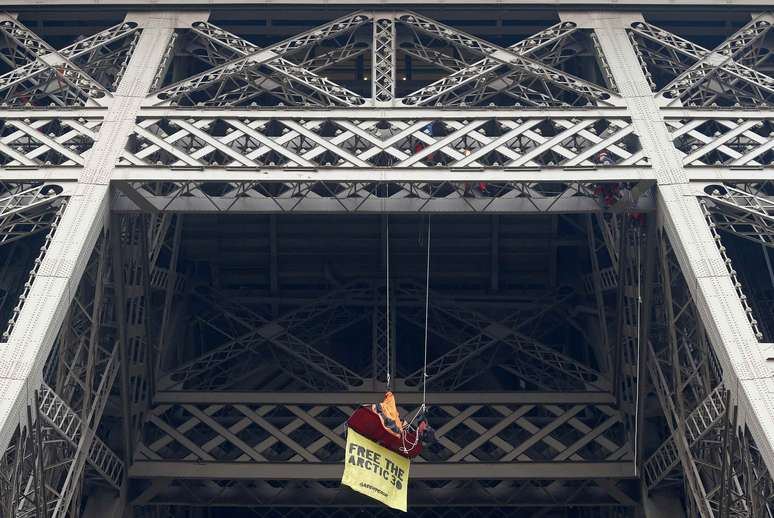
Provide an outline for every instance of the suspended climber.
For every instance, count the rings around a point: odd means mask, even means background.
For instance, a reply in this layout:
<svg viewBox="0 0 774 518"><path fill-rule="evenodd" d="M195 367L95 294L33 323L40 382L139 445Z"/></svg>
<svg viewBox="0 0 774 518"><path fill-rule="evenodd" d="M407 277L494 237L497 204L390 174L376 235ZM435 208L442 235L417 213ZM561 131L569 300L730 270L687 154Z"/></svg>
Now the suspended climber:
<svg viewBox="0 0 774 518"><path fill-rule="evenodd" d="M382 402L362 406L355 411L348 421L349 427L374 442L408 458L413 458L420 454L424 445L434 441L434 431L428 424L427 418L426 393L427 339L427 323L429 300L430 220L428 220L426 275L426 301L423 380L423 393L422 404L409 422L402 420L399 414L394 394L391 391L391 375L388 361L386 372L387 391ZM387 319L389 323L390 294L389 227L388 221L386 232L386 251ZM386 340L386 357L390 358L391 339L388 325Z"/></svg>
<svg viewBox="0 0 774 518"><path fill-rule="evenodd" d="M391 373L388 359L386 371L387 391L382 401L361 406L347 420L348 430L345 451L345 466L341 483L365 495L378 500L389 506L403 511L407 511L407 491L410 460L420 454L423 447L435 441L434 430L428 425L426 398L430 259L430 221L428 217L426 280L424 354L422 403L408 422L401 418L395 397L391 390ZM389 278L389 220L386 233L387 241L386 251L387 305L387 321L389 322L390 295ZM390 358L391 339L388 325L386 339L386 358Z"/></svg>
<svg viewBox="0 0 774 518"><path fill-rule="evenodd" d="M401 420L393 393L388 390L382 402L360 407L352 415L348 421L348 426L352 429L376 443L407 458L413 458L421 454L424 445L434 443L434 431L428 424L425 405L421 406L411 423Z"/></svg>

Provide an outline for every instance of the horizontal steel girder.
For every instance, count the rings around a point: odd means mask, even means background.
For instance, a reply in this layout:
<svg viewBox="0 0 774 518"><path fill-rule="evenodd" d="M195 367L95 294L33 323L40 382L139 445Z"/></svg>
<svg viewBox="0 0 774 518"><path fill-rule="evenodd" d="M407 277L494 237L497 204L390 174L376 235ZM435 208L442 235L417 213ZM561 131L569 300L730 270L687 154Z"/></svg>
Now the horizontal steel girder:
<svg viewBox="0 0 774 518"><path fill-rule="evenodd" d="M191 392L179 391L158 393L146 420L142 442L137 448L130 476L138 478L227 479L335 479L340 475L349 416L360 404L381 400L381 393L267 393ZM626 478L635 476L629 445L624 436L622 414L615 408L612 395L600 393L430 393L428 397L430 422L435 428L436 443L427 447L416 461L412 476L427 479L541 479ZM399 394L402 414L411 416L421 402L418 394Z"/></svg>
<svg viewBox="0 0 774 518"><path fill-rule="evenodd" d="M275 393L227 391L223 392L175 391L161 391L154 396L153 401L157 404L181 404L202 403L209 404L248 403L302 405L326 404L331 405L357 405L383 398L383 393L373 392L338 392L334 393L308 392L279 392ZM615 404L615 398L611 394L603 392L487 392L483 393L453 392L428 392L427 397L427 404L434 405L455 404L460 405L487 404L494 405L517 404ZM421 394L417 392L401 392L395 394L398 401L403 404L413 405L421 403Z"/></svg>
<svg viewBox="0 0 774 518"><path fill-rule="evenodd" d="M481 479L488 480L546 479L555 480L601 478L617 479L634 477L634 466L632 461L617 462L576 463L572 462L476 463L415 463L411 469L411 479L432 480L438 479L461 480ZM135 461L129 469L129 476L133 478L177 478L251 480L339 480L343 469L343 463L327 464L291 463L287 462L262 464L258 463L239 463L199 461L193 462L166 461Z"/></svg>
<svg viewBox="0 0 774 518"><path fill-rule="evenodd" d="M210 184L198 182L135 182L118 184L123 195L116 200L113 209L119 212L151 211L221 213L225 212L266 213L329 213L333 212L350 213L415 213L419 212L470 213L591 213L606 210L599 202L595 193L596 183L569 183L553 184L506 182L478 182L373 182L227 182ZM654 206L653 198L644 193L650 182L644 182L622 191L633 195L624 197L622 205L609 209L618 212L650 212ZM159 188L167 192L154 192ZM637 200L630 204L629 199Z"/></svg>
<svg viewBox="0 0 774 518"><path fill-rule="evenodd" d="M636 489L630 480L622 479L528 480L423 480L411 477L408 494L410 507L442 510L441 505L452 512L451 516L460 516L464 505L471 511L463 516L479 516L480 507L538 508L571 506L576 509L585 507L611 510L610 514L593 514L598 518L627 516L622 509L636 506ZM381 504L366 498L333 481L254 480L146 479L139 482L141 489L132 502L136 505L153 505L166 504L255 507L290 506L297 508L300 516L306 516L318 509L327 508L337 514L342 514L341 508L374 508ZM377 509L369 509L369 514L373 516ZM544 515L545 508L533 516Z"/></svg>

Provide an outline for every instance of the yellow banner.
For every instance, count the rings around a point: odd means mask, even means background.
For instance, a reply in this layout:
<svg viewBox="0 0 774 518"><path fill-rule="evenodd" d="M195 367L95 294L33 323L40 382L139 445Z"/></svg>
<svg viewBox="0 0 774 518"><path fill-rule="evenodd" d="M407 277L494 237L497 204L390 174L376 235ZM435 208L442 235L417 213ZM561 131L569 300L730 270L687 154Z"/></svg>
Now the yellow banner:
<svg viewBox="0 0 774 518"><path fill-rule="evenodd" d="M392 508L407 512L407 490L410 460L369 440L351 429L348 429L346 446L345 467L341 483Z"/></svg>

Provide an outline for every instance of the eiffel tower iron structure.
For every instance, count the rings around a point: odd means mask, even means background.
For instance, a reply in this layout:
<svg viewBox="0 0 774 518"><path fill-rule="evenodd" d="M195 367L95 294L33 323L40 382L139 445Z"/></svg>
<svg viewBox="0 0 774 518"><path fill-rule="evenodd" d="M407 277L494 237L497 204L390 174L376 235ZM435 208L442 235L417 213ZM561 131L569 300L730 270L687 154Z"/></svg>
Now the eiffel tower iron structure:
<svg viewBox="0 0 774 518"><path fill-rule="evenodd" d="M9 0L0 14L0 518L161 518L398 516L340 485L348 416L360 405L378 400L390 384L408 415L421 406L424 384L436 440L412 464L408 515L420 517L641 518L774 518L774 10L759 0L569 1L292 2L205 1Z"/></svg>

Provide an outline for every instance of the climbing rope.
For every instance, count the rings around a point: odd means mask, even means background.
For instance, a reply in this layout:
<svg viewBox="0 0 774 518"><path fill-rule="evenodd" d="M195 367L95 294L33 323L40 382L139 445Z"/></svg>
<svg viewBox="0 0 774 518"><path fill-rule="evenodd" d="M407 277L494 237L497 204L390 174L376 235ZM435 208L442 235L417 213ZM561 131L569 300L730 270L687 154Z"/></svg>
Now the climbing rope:
<svg viewBox="0 0 774 518"><path fill-rule="evenodd" d="M422 404L420 408L423 412L426 406L427 367L428 339L429 313L429 293L430 271L431 236L431 221L429 213L428 215L427 238L426 269L426 293L425 308L424 343L423 374L423 389Z"/></svg>
<svg viewBox="0 0 774 518"><path fill-rule="evenodd" d="M387 304L386 311L386 316L387 320L386 327L386 381L387 391L391 391L391 346L390 342L391 338L390 301L390 260L389 245L390 241L389 236L389 216L387 216L386 223L386 288L387 292L386 297Z"/></svg>
<svg viewBox="0 0 774 518"><path fill-rule="evenodd" d="M410 421L405 426L403 430L416 431L413 426L417 418L425 413L426 407L427 369L428 339L429 317L429 296L431 240L431 224L430 215L428 215L426 255L426 284L424 336L423 372L422 370L422 400L421 404ZM410 451L419 443L420 439L419 434L416 434L414 441L407 445L405 432L401 437L402 441L402 450L406 452Z"/></svg>

